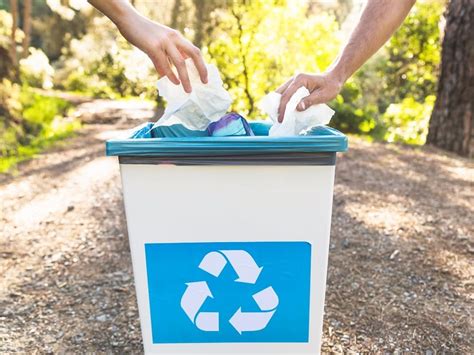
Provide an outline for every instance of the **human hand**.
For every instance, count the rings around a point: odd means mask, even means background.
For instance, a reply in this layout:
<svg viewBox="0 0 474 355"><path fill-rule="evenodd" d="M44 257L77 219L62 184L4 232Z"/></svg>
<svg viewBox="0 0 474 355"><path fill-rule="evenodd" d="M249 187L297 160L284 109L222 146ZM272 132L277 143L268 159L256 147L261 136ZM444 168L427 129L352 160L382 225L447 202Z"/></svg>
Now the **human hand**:
<svg viewBox="0 0 474 355"><path fill-rule="evenodd" d="M131 43L146 53L152 61L159 75L168 77L170 81L177 85L182 84L185 91L189 94L192 90L188 73L185 64L185 58L191 58L196 66L202 82L207 84L208 80L207 69L199 49L177 31L165 26L152 21L142 16L133 16L118 24L119 29L123 36ZM176 76L171 67L171 64L176 67L179 79Z"/></svg>
<svg viewBox="0 0 474 355"><path fill-rule="evenodd" d="M279 87L276 91L282 95L278 111L278 122L282 123L285 114L286 106L293 94L302 86L306 87L310 93L310 95L301 100L297 107L297 111L303 111L313 105L327 102L335 98L342 88L344 81L334 72L328 72L316 75L306 74L298 74Z"/></svg>

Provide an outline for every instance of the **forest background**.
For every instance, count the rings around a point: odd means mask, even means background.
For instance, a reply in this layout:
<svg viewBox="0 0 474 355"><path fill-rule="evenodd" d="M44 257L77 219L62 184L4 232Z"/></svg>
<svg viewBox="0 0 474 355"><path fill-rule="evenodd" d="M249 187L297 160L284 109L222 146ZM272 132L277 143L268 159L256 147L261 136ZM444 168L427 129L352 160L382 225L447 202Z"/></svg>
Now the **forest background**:
<svg viewBox="0 0 474 355"><path fill-rule="evenodd" d="M111 22L82 0L0 0L0 172L8 170L18 162L28 158L58 140L70 136L81 124L68 116L70 102L48 93L60 91L97 98L126 99L133 97L155 101L160 108L164 105L157 95L156 86L157 76L150 60L141 52L125 41ZM331 64L356 22L365 2L354 0L313 1L256 0L252 1L194 0L174 0L144 1L136 0L132 3L145 15L179 30L202 49L206 60L217 65L234 102L232 109L251 119L263 118L255 105L264 94L274 89L297 72L321 72ZM330 124L346 133L360 134L373 139L419 145L426 144L430 118L436 98L445 20L443 15L447 4L441 0L419 0L405 22L383 49L350 79L336 99L328 104L337 112Z"/></svg>

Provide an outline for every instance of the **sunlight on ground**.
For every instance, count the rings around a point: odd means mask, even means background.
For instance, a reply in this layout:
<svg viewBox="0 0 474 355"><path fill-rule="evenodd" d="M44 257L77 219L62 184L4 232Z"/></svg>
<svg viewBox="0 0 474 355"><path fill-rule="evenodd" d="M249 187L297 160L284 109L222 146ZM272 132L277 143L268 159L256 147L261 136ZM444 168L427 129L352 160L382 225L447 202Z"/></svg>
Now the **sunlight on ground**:
<svg viewBox="0 0 474 355"><path fill-rule="evenodd" d="M29 202L21 208L11 217L14 224L27 230L33 228L38 225L41 221L45 221L49 215L59 212L67 210L68 206L72 205L79 200L84 199L91 185L110 179L116 174L117 165L115 160L104 157L92 161L77 169L70 172L65 176L62 185L51 194L49 190L46 194L33 197Z"/></svg>
<svg viewBox="0 0 474 355"><path fill-rule="evenodd" d="M106 141L110 139L120 139L129 137L131 133L135 128L131 128L133 129L121 130L115 130L103 131L98 133L93 137L100 140Z"/></svg>
<svg viewBox="0 0 474 355"><path fill-rule="evenodd" d="M442 267L447 272L451 273L459 277L464 286L473 286L474 274L474 265L472 262L472 258L469 258L464 255L454 253L447 250L439 250L439 252L437 255L437 259ZM474 300L474 293L469 296Z"/></svg>
<svg viewBox="0 0 474 355"><path fill-rule="evenodd" d="M393 205L385 207L379 207L375 210L364 210L363 205L359 205L360 211L359 216L367 226L384 230L396 231L404 226L411 226L418 223L419 218L400 206Z"/></svg>
<svg viewBox="0 0 474 355"><path fill-rule="evenodd" d="M444 166L444 169L448 172L449 172L452 177L467 181L471 183L473 188L474 188L474 166L470 167L464 166L457 162L451 162L451 166Z"/></svg>

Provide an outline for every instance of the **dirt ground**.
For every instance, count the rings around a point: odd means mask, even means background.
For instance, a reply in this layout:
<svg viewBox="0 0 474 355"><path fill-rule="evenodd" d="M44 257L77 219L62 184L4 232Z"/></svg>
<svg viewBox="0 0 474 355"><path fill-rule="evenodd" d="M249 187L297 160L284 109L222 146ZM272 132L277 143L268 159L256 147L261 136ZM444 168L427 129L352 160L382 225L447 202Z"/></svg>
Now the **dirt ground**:
<svg viewBox="0 0 474 355"><path fill-rule="evenodd" d="M415 148L367 142L351 136L349 152L338 157L336 179L324 326L323 353L392 353L413 352L425 354L450 353L473 353L473 333L474 249L473 240L474 162L428 148ZM117 160L104 156L104 141L120 130L135 125L137 120L111 118L105 123L87 125L76 137L20 166L16 176L0 176L0 274L0 353L71 353L102 352L122 354L143 352Z"/></svg>

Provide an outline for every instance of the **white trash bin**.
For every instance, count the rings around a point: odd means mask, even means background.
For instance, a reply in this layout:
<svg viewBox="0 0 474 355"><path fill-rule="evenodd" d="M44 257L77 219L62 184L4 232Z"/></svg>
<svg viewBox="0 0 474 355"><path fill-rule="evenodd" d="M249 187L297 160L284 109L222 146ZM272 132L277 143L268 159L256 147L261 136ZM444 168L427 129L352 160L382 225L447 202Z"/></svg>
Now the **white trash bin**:
<svg viewBox="0 0 474 355"><path fill-rule="evenodd" d="M107 141L107 154L119 156L128 229L144 347L147 354L316 354L320 352L336 153L347 150L347 137L335 130L327 127L317 127L310 135L284 138L267 136L208 138L134 138Z"/></svg>

